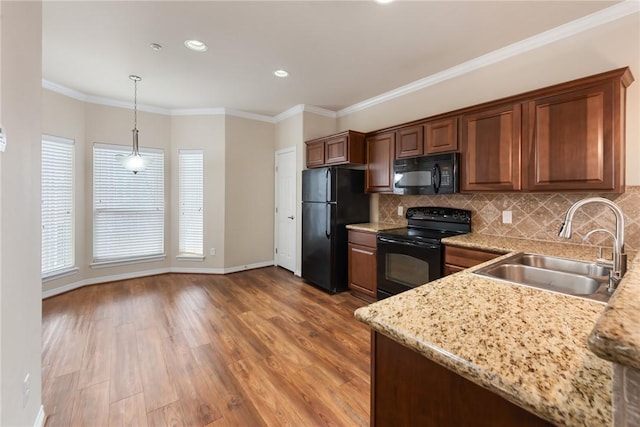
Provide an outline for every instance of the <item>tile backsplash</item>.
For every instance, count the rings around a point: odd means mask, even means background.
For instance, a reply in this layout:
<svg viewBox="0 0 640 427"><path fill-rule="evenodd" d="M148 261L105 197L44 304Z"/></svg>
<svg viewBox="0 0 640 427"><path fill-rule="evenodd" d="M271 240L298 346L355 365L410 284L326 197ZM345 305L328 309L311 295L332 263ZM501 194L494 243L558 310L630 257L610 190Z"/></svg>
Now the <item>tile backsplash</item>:
<svg viewBox="0 0 640 427"><path fill-rule="evenodd" d="M567 210L574 202L587 197L600 196L611 200L620 206L624 214L625 224L625 248L629 250L640 250L640 186L628 186L624 194L574 193L556 193L542 194L532 193L466 194L423 196L380 195L378 203L378 221L397 224L401 226L406 225L406 219L398 214L398 206L405 208L416 206L432 206L455 207L472 211L472 232L491 235L525 238L548 241L568 241L557 236L559 230ZM587 242L583 242L583 236L590 231L599 228L614 232L615 228L615 217L610 209L602 205L588 204L579 209L574 216L572 237L569 241L574 243L612 246L612 239L607 233L594 233ZM506 210L512 211L512 224L502 224L502 212Z"/></svg>

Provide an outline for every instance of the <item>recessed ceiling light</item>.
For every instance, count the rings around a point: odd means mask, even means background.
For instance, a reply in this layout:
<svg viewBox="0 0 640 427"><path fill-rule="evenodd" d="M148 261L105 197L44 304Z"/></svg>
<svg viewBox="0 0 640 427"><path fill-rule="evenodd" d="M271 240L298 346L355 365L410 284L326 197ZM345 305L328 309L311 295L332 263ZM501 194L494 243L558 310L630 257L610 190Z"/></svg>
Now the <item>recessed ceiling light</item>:
<svg viewBox="0 0 640 427"><path fill-rule="evenodd" d="M206 44L198 40L186 40L184 43L186 47L193 51L202 52L206 51L208 48Z"/></svg>
<svg viewBox="0 0 640 427"><path fill-rule="evenodd" d="M387 4L392 2L395 0L375 0L377 3L382 4Z"/></svg>
<svg viewBox="0 0 640 427"><path fill-rule="evenodd" d="M161 45L157 43L151 43L150 46L154 51L160 51L162 49L162 45Z"/></svg>
<svg viewBox="0 0 640 427"><path fill-rule="evenodd" d="M280 69L280 70L273 71L275 76L283 78L288 76L289 73L285 70Z"/></svg>

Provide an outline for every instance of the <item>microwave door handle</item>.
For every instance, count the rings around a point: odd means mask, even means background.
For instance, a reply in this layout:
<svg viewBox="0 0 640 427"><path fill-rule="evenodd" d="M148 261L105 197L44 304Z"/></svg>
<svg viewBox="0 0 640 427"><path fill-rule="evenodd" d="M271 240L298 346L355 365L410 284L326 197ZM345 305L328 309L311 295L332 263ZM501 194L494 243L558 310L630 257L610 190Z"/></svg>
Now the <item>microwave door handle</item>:
<svg viewBox="0 0 640 427"><path fill-rule="evenodd" d="M439 193L439 191L441 184L441 171L440 167L438 163L436 163L432 171L432 183L433 189L435 194Z"/></svg>

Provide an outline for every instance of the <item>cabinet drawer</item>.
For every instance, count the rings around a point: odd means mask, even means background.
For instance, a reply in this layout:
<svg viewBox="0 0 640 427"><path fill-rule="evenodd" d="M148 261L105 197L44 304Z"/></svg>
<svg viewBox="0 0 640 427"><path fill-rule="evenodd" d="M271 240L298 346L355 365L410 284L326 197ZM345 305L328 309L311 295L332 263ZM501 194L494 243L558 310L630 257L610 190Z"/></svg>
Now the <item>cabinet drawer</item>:
<svg viewBox="0 0 640 427"><path fill-rule="evenodd" d="M376 248L377 244L377 238L376 233L370 232L365 232L352 230L348 230L348 242L359 245L371 247L372 248Z"/></svg>
<svg viewBox="0 0 640 427"><path fill-rule="evenodd" d="M465 268L471 267L495 258L500 256L503 254L473 249L470 249L446 245L445 248L445 263L453 266L457 266Z"/></svg>

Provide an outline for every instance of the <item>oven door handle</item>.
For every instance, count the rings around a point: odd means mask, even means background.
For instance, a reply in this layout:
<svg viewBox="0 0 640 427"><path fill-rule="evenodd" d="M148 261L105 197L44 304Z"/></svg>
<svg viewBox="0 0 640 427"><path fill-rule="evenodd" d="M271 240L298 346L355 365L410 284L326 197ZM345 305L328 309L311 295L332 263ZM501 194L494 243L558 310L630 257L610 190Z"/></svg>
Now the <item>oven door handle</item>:
<svg viewBox="0 0 640 427"><path fill-rule="evenodd" d="M378 237L379 242L403 245L417 247L433 249L437 249L441 245L432 243L420 242L410 242L392 239L384 237Z"/></svg>

